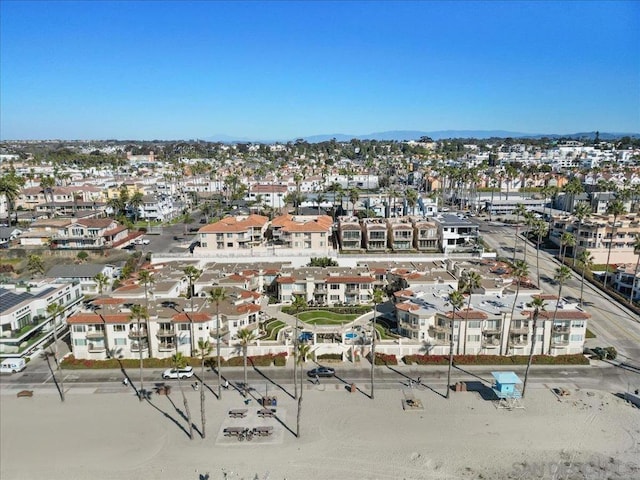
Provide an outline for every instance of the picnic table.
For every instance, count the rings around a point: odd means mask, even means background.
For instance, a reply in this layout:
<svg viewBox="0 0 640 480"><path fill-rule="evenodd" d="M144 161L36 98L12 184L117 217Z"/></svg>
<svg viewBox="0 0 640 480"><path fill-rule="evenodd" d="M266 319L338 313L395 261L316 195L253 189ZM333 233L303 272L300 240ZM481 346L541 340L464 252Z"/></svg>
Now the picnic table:
<svg viewBox="0 0 640 480"><path fill-rule="evenodd" d="M264 408L257 411L258 415L258 416L264 418L271 418L275 415L275 411L274 409L270 409Z"/></svg>
<svg viewBox="0 0 640 480"><path fill-rule="evenodd" d="M228 411L228 413L231 418L243 418L246 416L248 409L233 409Z"/></svg>
<svg viewBox="0 0 640 480"><path fill-rule="evenodd" d="M254 427L253 430L253 434L257 436L270 436L273 432L273 427L271 426L261 426L259 427Z"/></svg>
<svg viewBox="0 0 640 480"><path fill-rule="evenodd" d="M246 439L250 441L253 439L254 432L248 428L244 427L226 427L223 431L224 435L230 437L234 436L239 440L237 441L242 441Z"/></svg>

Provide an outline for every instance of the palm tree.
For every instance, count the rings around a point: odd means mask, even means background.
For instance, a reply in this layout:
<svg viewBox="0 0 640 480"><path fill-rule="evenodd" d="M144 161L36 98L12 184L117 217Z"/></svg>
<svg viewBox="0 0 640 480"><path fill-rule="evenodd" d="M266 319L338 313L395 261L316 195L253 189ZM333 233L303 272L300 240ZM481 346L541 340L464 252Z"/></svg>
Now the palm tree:
<svg viewBox="0 0 640 480"><path fill-rule="evenodd" d="M576 234L576 247L575 251L576 253L580 245L580 237L581 229L584 219L590 216L592 212L592 210L589 204L585 202L578 202L574 209L574 215L578 220L578 224ZM576 256L574 252L572 266L573 267L575 266Z"/></svg>
<svg viewBox="0 0 640 480"><path fill-rule="evenodd" d="M514 240L514 250L512 262L515 262L516 258L518 237L519 221L520 216L526 214L526 209L522 203L518 203L514 211L516 214L515 235Z"/></svg>
<svg viewBox="0 0 640 480"><path fill-rule="evenodd" d="M218 399L221 400L221 365L220 356L221 348L220 325L220 315L219 311L220 307L220 303L226 300L226 294L224 288L220 287L216 287L209 291L209 300L216 304L216 349L217 363L216 365L218 377Z"/></svg>
<svg viewBox="0 0 640 480"><path fill-rule="evenodd" d="M609 215L613 215L612 233L610 242L609 243L605 274L604 281L604 290L606 291L609 269L610 256L613 243L615 237L616 227L616 221L619 215L623 215L626 211L623 204L621 200L616 199L609 203L606 212Z"/></svg>
<svg viewBox="0 0 640 480"><path fill-rule="evenodd" d="M517 261L512 269L512 274L514 278L516 285L516 291L512 307L510 319L509 330L511 330L511 326L513 322L514 315L521 282L529 275L528 264L521 260ZM509 332L509 344L511 340L511 332ZM509 347L507 344L507 350Z"/></svg>
<svg viewBox="0 0 640 480"><path fill-rule="evenodd" d="M467 292L469 296L468 299L466 312L465 317L465 325L467 325L469 312L471 307L471 298L474 290L480 288L481 284L482 278L478 272L470 270L465 272L462 278L462 286L459 286L459 289L464 292ZM464 346L463 350L467 351L466 350L466 335L465 333ZM458 352L460 345L460 340L458 343Z"/></svg>
<svg viewBox="0 0 640 480"><path fill-rule="evenodd" d="M537 220L533 213L527 210L524 215L525 222L526 226L526 231L523 232L523 237L524 250L523 259L526 263L527 259L527 246L528 239L530 232L535 225Z"/></svg>
<svg viewBox="0 0 640 480"><path fill-rule="evenodd" d="M455 312L463 306L464 302L464 298L461 292L456 290L449 294L448 300L452 307L450 325L450 341L449 364L447 379L447 387L446 398L448 399L450 395L451 385L450 379L451 377L451 371L453 363L454 343Z"/></svg>
<svg viewBox="0 0 640 480"><path fill-rule="evenodd" d="M305 298L301 295L293 295L294 299L293 298L292 306L296 313L296 322L294 336L294 350L293 348L294 356L294 398L297 399L298 398L297 385L297 375L295 366L297 361L296 357L297 353L297 348L299 340L299 314L301 310L307 308L307 302Z"/></svg>
<svg viewBox="0 0 640 480"><path fill-rule="evenodd" d="M132 305L131 308L130 320L137 322L138 343L139 355L139 363L140 383L139 400L142 401L144 397L143 374L143 343L141 323L144 320L147 326L149 317L147 308L145 306L137 305Z"/></svg>
<svg viewBox="0 0 640 480"><path fill-rule="evenodd" d="M149 307L148 298L148 288L155 283L155 279L149 270L144 269L138 272L138 280L144 287L145 302L145 306L148 312ZM147 335L149 335L150 330L150 322L148 314L146 320L146 325ZM148 339L147 343L148 345L148 355L150 359L152 356L151 343Z"/></svg>
<svg viewBox="0 0 640 480"><path fill-rule="evenodd" d="M536 296L531 302L528 306L534 309L532 317L533 323L533 328L532 333L531 344L523 385L522 394L522 398L524 398L526 390L528 375L535 349L535 345L537 336L537 324L539 316L540 311L545 311L546 304L540 296Z"/></svg>
<svg viewBox="0 0 640 480"><path fill-rule="evenodd" d="M585 272L588 268L589 270L593 264L593 257L588 250L582 250L578 256L578 259L582 266L581 271L581 278L580 301L580 306L584 305L583 304L583 292Z"/></svg>
<svg viewBox="0 0 640 480"><path fill-rule="evenodd" d="M243 355L244 377L244 386L245 392L248 391L247 370L247 357L248 347L250 343L254 341L255 337L254 331L245 328L241 329L237 332L238 339L242 348Z"/></svg>
<svg viewBox="0 0 640 480"><path fill-rule="evenodd" d="M53 350L54 352L54 357L55 369L57 373L60 367L58 359L59 352L58 349L57 322L57 317L60 316L61 318L64 313L65 309L62 305L57 303L53 303L47 306L47 314L52 317L53 330L54 346ZM65 398L63 379L61 376L59 379L60 385L60 389L61 401L64 402ZM53 374L55 383L55 374Z"/></svg>
<svg viewBox="0 0 640 480"><path fill-rule="evenodd" d="M383 300L383 292L380 288L375 288L373 292L374 311L372 321L372 329L371 352L371 399L374 400L374 377L375 355L376 328L377 307Z"/></svg>
<svg viewBox="0 0 640 480"><path fill-rule="evenodd" d="M15 204L15 202L19 195L20 191L20 179L15 174L11 173L0 177L0 197L4 196L6 200L8 208L7 209L7 226L11 226L11 216L12 208Z"/></svg>
<svg viewBox="0 0 640 480"><path fill-rule="evenodd" d="M54 202L53 189L56 184L55 177L47 176L41 179L40 186L43 190L45 201L47 201L47 195L49 195L51 203L50 206L50 211L49 215L53 217Z"/></svg>
<svg viewBox="0 0 640 480"><path fill-rule="evenodd" d="M360 192L359 189L354 187L354 188L349 189L348 194L349 201L352 203L352 215L355 215L355 205L358 200L360 196Z"/></svg>
<svg viewBox="0 0 640 480"><path fill-rule="evenodd" d="M206 437L205 428L206 421L205 408L205 363L205 359L212 353L213 348L208 340L198 339L198 349L197 353L200 358L201 362L201 374L200 378L202 385L200 391L201 417L202 430L201 434L203 439Z"/></svg>
<svg viewBox="0 0 640 480"><path fill-rule="evenodd" d="M637 282L636 278L639 272L640 262L640 234L636 234L634 238L633 248L634 254L638 256L632 278L632 288L629 301L630 304L633 305L635 293L635 287Z"/></svg>
<svg viewBox="0 0 640 480"><path fill-rule="evenodd" d="M568 232L564 232L561 236L560 240L561 246L561 261L563 265L565 263L566 251L567 247L571 246L571 247L575 246L575 238L572 234Z"/></svg>
<svg viewBox="0 0 640 480"><path fill-rule="evenodd" d="M199 278L202 273L202 271L191 265L190 265L183 269L183 272L187 278L189 283L189 287L188 291L190 300L190 312L193 313L194 309L193 305L194 289L193 283ZM186 315L189 321L190 327L190 355L192 358L195 347L194 343L194 336L193 323L190 315Z"/></svg>
<svg viewBox="0 0 640 480"><path fill-rule="evenodd" d="M193 425L190 410L186 396L184 390L181 377L179 373L179 370L184 368L187 364L187 360L182 353L177 351L178 346L178 342L176 340L176 352L171 358L173 366L178 374L177 373L177 378L180 391L183 399L183 403L189 426L189 437L192 441L194 437L193 432Z"/></svg>
<svg viewBox="0 0 640 480"><path fill-rule="evenodd" d="M558 289L558 298L554 312L553 320L555 321L560 301L561 301L561 294L564 283L571 277L571 270L566 265L562 265L555 270L554 280L558 283L559 288Z"/></svg>
<svg viewBox="0 0 640 480"><path fill-rule="evenodd" d="M298 439L301 437L300 427L301 411L302 402L303 396L303 368L304 364L308 357L310 353L310 345L303 343L297 345L297 362L300 368L300 394L298 398L297 413L297 422L296 435Z"/></svg>
<svg viewBox="0 0 640 480"><path fill-rule="evenodd" d="M534 224L533 231L536 238L536 264L537 282L537 286L540 287L540 274L539 259L540 245L542 241L542 238L546 236L548 232L548 228L547 223L543 220L539 220Z"/></svg>
<svg viewBox="0 0 640 480"><path fill-rule="evenodd" d="M134 222L137 223L139 215L139 208L144 202L143 197L143 193L140 191L136 191L130 198L128 203L130 208L133 212L134 216Z"/></svg>
<svg viewBox="0 0 640 480"><path fill-rule="evenodd" d="M104 273L100 272L99 273L95 275L93 279L97 283L98 289L99 294L102 295L105 286L109 283L109 279Z"/></svg>

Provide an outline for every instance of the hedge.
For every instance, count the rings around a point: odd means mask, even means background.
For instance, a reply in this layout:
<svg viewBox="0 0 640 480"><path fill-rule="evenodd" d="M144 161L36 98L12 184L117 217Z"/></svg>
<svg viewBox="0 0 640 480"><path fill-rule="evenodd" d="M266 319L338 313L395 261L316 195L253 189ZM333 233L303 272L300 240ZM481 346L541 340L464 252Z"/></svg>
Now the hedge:
<svg viewBox="0 0 640 480"><path fill-rule="evenodd" d="M501 356L495 355L454 355L454 363L460 365L526 365L528 361L528 355ZM533 355L532 364L561 365L588 365L589 361L583 354L575 354L573 355L560 355L556 356L542 355ZM407 355L402 358L403 362L408 365L447 365L449 361L449 355Z"/></svg>
<svg viewBox="0 0 640 480"><path fill-rule="evenodd" d="M392 354L375 353L375 365L398 365L398 361L396 355Z"/></svg>
<svg viewBox="0 0 640 480"><path fill-rule="evenodd" d="M331 354L326 354L318 355L316 359L319 361L324 360L342 361L342 354L340 353L329 353Z"/></svg>
<svg viewBox="0 0 640 480"><path fill-rule="evenodd" d="M72 370L73 369L128 369L139 368L140 364L139 359L113 359L101 360L77 359L72 355L68 355L61 363L61 368ZM282 351L281 353L247 357L247 364L258 366L282 366L286 365L287 353ZM169 368L173 366L171 358L157 359L159 358L143 358L143 368ZM244 366L243 356L226 359L221 358L221 366ZM194 367L200 367L201 358L192 357L185 357L186 363ZM205 365L210 368L214 368L218 360L214 357L209 357L205 359Z"/></svg>

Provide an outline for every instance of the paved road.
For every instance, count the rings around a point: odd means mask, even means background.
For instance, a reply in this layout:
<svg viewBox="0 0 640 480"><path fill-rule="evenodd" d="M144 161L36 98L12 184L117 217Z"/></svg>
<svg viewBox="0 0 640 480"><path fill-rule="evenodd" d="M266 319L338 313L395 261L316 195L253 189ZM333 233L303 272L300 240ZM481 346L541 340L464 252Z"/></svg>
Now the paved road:
<svg viewBox="0 0 640 480"><path fill-rule="evenodd" d="M640 318L632 312L612 299L600 290L585 281L583 298L586 311L593 316L589 321L589 329L597 335L596 339L589 341L588 345L615 346L619 353L620 359L640 367ZM487 244L496 250L499 256L511 259L513 255L514 237L515 228L508 226L488 225L484 222L479 221L483 238ZM546 293L558 294L558 287L551 282L560 264L548 253L544 251L539 252L541 287ZM563 286L562 297L580 299L580 275L572 272L572 278ZM536 249L534 245L527 242L527 259L531 278L535 280L537 275L536 266ZM524 253L524 243L521 238L518 243L518 258L522 260Z"/></svg>
<svg viewBox="0 0 640 480"><path fill-rule="evenodd" d="M621 392L640 388L640 370L628 370L603 362L596 362L595 366L533 366L530 372L530 384L537 386L563 386ZM447 366L410 366L400 366L376 367L375 378L377 388L390 389L407 387L410 379L414 382L420 377L423 388L446 390ZM35 359L22 373L0 376L0 392L7 394L26 388L55 388L47 359ZM61 373L66 388L96 388L127 389L121 384L125 374L120 370L66 370ZM247 372L249 384L259 392L280 390L284 393L293 389L293 376L291 367L272 367L255 369L250 367ZM321 384L330 388L342 388L353 383L366 389L370 379L370 365L334 364L337 377L321 379ZM497 367L477 366L463 366L452 369L452 383L459 381L477 381L489 386L492 382L491 372L497 370L511 370L523 376L525 366L501 366ZM178 384L177 380L163 380L161 376L163 369L144 369L145 388L151 389L158 383ZM233 385L243 381L243 368L222 368L222 375ZM139 368L126 369L126 374L134 385L139 385ZM212 386L217 385L217 374L210 369L205 369L205 382ZM200 368L196 366L196 377L184 381L183 385L188 386L200 378ZM310 362L308 368L312 368L316 365ZM309 383L310 379L305 378L305 383Z"/></svg>

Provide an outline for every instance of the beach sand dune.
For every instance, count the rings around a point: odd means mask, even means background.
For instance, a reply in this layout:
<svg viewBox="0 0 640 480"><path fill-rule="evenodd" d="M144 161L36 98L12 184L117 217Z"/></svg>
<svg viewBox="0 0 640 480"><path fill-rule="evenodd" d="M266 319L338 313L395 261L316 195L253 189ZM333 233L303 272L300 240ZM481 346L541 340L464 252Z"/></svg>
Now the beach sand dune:
<svg viewBox="0 0 640 480"><path fill-rule="evenodd" d="M587 478L640 479L640 411L609 393L572 390L569 397L560 402L547 388L531 388L522 410L500 410L474 392L453 393L449 401L428 390L414 390L410 392L423 408L404 410L402 401L408 392L401 390L378 390L374 402L364 392L350 393L343 389L310 386L303 392L301 438L296 438L296 401L282 393L278 396L277 419L258 419L256 401L246 407L237 392L230 392L220 401L207 394L207 438L189 441L181 396L176 389L169 397L153 395L149 403L141 403L125 389L113 394L70 390L64 405L56 395L36 392L33 398L18 398L4 394L0 403L0 476L1 480L174 479L342 479L490 479ZM241 442L223 435L222 428L235 425L248 426L273 425L275 433L270 437ZM195 426L201 425L198 392L187 392ZM230 419L226 413L232 408L248 408L245 419Z"/></svg>

